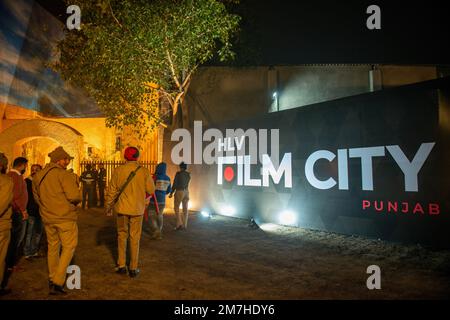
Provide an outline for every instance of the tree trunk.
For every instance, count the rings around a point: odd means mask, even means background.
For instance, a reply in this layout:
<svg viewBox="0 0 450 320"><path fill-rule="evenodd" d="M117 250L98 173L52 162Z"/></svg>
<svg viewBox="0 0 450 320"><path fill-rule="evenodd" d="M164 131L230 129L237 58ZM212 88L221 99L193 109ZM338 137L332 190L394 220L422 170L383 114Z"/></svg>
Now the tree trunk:
<svg viewBox="0 0 450 320"><path fill-rule="evenodd" d="M188 115L188 111L186 106L184 106L184 99L191 82L189 77L184 84L179 94L175 99L172 106L172 122L170 128L171 132L172 131L178 128L183 128L188 127L189 118Z"/></svg>
<svg viewBox="0 0 450 320"><path fill-rule="evenodd" d="M179 110L178 109L177 113L172 113L172 119L171 123L170 128L169 128L171 132L172 132L179 127L178 122L178 114Z"/></svg>

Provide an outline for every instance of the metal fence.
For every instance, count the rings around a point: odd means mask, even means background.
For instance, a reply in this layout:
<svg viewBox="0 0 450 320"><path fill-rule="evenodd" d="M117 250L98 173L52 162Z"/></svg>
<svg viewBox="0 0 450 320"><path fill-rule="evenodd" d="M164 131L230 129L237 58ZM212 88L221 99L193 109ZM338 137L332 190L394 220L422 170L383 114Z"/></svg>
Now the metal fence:
<svg viewBox="0 0 450 320"><path fill-rule="evenodd" d="M117 167L125 163L125 161L82 161L80 165L81 171L81 173L85 171L87 166L89 165L93 168L98 171L98 166L99 164L103 164L107 174L107 184L110 181L113 170ZM157 163L156 161L140 161L139 164L144 167L146 168L153 174L155 171Z"/></svg>

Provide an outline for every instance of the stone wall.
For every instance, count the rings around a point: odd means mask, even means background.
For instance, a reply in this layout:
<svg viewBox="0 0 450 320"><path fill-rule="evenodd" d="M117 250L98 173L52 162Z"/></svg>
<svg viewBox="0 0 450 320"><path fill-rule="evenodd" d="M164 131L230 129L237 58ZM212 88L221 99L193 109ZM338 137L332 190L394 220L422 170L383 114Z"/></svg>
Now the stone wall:
<svg viewBox="0 0 450 320"><path fill-rule="evenodd" d="M73 163L74 170L79 173L79 162L85 160L123 160L123 149L135 141L129 137L126 132L118 132L113 128L106 128L105 118L56 118L46 117L38 112L17 106L2 104L0 112L0 151L6 153L11 163L15 157L25 155L31 162L43 165L50 159L45 155L57 146L61 145L76 158ZM162 157L162 138L158 130L145 141L141 143L141 160L146 161L160 161ZM121 137L121 150L116 150L116 137Z"/></svg>
<svg viewBox="0 0 450 320"><path fill-rule="evenodd" d="M6 129L0 134L0 149L8 158L10 162L16 157L22 154L16 154L22 150L17 150L17 147L36 139L43 138L49 139L64 147L68 153L74 157L72 166L75 171L78 172L80 162L83 152L83 136L78 132L72 128L64 124L52 121L39 119L21 120L20 121Z"/></svg>

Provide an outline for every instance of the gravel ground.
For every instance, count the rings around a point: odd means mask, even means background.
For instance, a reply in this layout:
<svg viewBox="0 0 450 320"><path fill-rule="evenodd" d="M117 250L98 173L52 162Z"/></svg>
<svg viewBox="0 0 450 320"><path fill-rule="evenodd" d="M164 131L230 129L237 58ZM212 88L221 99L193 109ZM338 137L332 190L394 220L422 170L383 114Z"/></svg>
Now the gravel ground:
<svg viewBox="0 0 450 320"><path fill-rule="evenodd" d="M46 259L40 258L29 261L22 259L20 265L24 270L14 274L9 283L14 292L0 299L244 299L447 299L450 295L450 250L438 251L416 246L404 245L310 230L269 225L263 229L251 230L244 220L215 216L209 221L196 214L191 214L188 231L173 231L175 220L173 214L166 214L165 220L164 240L151 240L148 233L144 231L141 243L140 263L141 275L135 279L115 274L116 238L114 219L105 217L99 208L80 212L79 227L79 243L73 263L81 267L81 290L71 290L65 298L48 296ZM381 269L381 290L368 290L366 286L367 275L366 270L369 265L378 265Z"/></svg>

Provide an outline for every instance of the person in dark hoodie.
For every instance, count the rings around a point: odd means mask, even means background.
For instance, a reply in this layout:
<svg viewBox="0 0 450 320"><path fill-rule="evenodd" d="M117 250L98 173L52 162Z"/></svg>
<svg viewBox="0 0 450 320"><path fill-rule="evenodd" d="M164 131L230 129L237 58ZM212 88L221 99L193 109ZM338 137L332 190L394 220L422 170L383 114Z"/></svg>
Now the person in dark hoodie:
<svg viewBox="0 0 450 320"><path fill-rule="evenodd" d="M148 206L148 210L150 229L152 233L152 239L162 239L163 217L163 213L165 206L166 195L171 192L171 182L169 176L166 175L167 166L165 162L160 162L156 167L155 173L153 177L155 184L155 195L159 211L157 214L154 198L152 197Z"/></svg>
<svg viewBox="0 0 450 320"><path fill-rule="evenodd" d="M27 186L28 196L27 211L29 215L27 221L25 241L24 250L24 255L26 259L34 258L35 257L39 257L39 248L41 240L44 230L43 224L41 219L39 211L39 207L36 202L33 196L32 183L33 178L37 172L42 171L42 166L38 164L33 164L31 167L31 175L25 179Z"/></svg>

